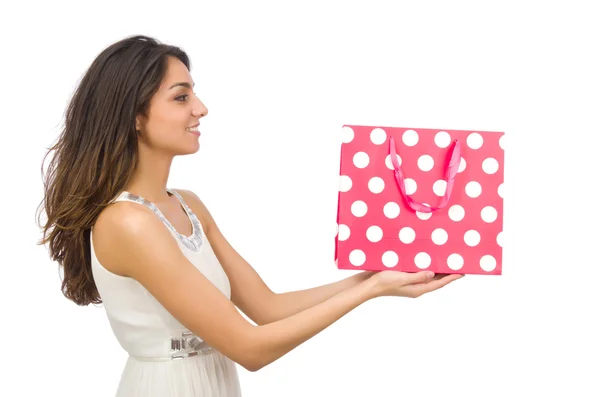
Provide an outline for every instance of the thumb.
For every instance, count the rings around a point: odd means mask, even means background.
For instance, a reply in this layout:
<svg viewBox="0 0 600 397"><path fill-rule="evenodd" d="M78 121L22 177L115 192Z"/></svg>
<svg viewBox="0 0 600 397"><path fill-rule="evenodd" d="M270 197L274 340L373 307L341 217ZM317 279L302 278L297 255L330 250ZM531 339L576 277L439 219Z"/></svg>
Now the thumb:
<svg viewBox="0 0 600 397"><path fill-rule="evenodd" d="M407 280L407 284L411 284L424 283L430 281L435 275L435 273L431 271L420 271L422 272L411 273L408 275Z"/></svg>

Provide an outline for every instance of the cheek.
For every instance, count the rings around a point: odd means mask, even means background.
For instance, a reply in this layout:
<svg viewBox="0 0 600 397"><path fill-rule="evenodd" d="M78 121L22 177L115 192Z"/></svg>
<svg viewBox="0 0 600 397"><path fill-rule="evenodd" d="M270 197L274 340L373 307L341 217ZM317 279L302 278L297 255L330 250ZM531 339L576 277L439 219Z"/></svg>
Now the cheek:
<svg viewBox="0 0 600 397"><path fill-rule="evenodd" d="M156 119L147 125L147 141L150 146L156 148L175 148L181 145L182 137L188 133L185 130L185 125L180 121L169 119Z"/></svg>
<svg viewBox="0 0 600 397"><path fill-rule="evenodd" d="M148 141L152 144L157 144L164 143L165 140L168 140L169 131L168 124L158 121L153 122L148 125L147 134Z"/></svg>

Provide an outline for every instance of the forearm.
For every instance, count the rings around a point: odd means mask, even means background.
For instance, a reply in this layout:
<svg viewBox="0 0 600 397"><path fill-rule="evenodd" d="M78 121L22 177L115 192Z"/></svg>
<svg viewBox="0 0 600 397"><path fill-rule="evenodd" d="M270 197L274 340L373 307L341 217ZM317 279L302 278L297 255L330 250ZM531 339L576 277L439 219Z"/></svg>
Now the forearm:
<svg viewBox="0 0 600 397"><path fill-rule="evenodd" d="M362 272L336 282L308 289L274 294L268 305L267 313L268 317L265 322L268 323L280 320L293 315L323 302L335 295L357 285L363 281L371 277L372 273L366 272Z"/></svg>
<svg viewBox="0 0 600 397"><path fill-rule="evenodd" d="M298 312L292 315L268 324L259 326L254 328L251 336L253 349L252 354L253 369L257 370L276 360L319 333L351 311L363 303L376 296L375 287L367 280L349 286L351 282L341 283L336 286L322 291L332 291L335 287L338 292L327 298L328 293L323 292L318 295L323 301L303 310L297 306L293 306Z"/></svg>

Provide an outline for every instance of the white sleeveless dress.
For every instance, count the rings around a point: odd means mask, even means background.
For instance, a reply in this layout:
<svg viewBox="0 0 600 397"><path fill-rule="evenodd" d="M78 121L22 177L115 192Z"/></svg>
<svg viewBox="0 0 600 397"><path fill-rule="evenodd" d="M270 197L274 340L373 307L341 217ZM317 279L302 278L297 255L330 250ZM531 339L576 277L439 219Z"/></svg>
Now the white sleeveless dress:
<svg viewBox="0 0 600 397"><path fill-rule="evenodd" d="M116 394L117 397L236 397L241 396L239 381L235 363L207 344L187 329L166 310L142 285L132 278L117 275L109 271L100 264L95 254L92 241L93 227L90 234L91 260L93 276L112 329L119 343L129 353ZM131 201L148 207L159 217L178 243L182 251L189 261L229 299L231 294L229 280L215 255L198 219L176 191L167 188L169 193L177 197L193 225L192 236L184 236L177 231L154 204L140 197L124 191L112 201Z"/></svg>

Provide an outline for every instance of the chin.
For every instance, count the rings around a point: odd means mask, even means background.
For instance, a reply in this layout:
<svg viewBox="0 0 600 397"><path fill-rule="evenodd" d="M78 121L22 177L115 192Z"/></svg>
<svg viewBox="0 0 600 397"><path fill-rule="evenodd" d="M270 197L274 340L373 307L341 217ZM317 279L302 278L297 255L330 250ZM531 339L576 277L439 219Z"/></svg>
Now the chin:
<svg viewBox="0 0 600 397"><path fill-rule="evenodd" d="M187 155L194 154L198 152L200 148L200 145L198 144L190 147L182 148L179 153L181 155Z"/></svg>

